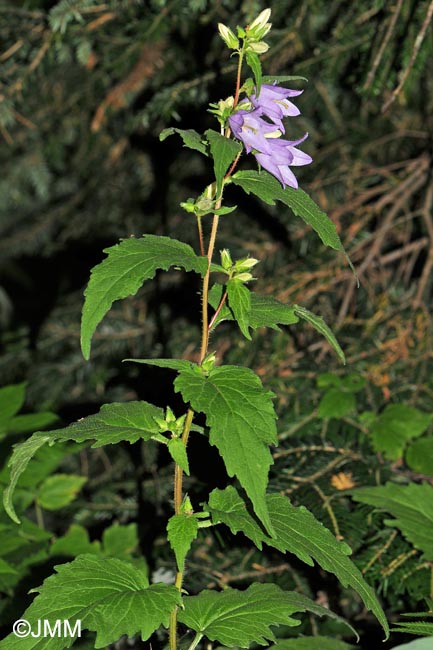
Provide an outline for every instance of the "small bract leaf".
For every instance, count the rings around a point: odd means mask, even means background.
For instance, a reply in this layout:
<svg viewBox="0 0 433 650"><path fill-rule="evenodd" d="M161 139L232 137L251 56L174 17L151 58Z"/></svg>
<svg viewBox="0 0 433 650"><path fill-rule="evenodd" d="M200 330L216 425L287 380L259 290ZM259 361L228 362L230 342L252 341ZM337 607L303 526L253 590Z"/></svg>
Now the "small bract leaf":
<svg viewBox="0 0 433 650"><path fill-rule="evenodd" d="M220 197L224 177L230 165L235 159L237 155L241 152L242 146L237 142L220 134L210 129L205 132L210 145L210 149L214 162L214 169L216 181L216 197Z"/></svg>
<svg viewBox="0 0 433 650"><path fill-rule="evenodd" d="M190 474L189 467L188 458L186 448L184 442L179 438L173 438L168 441L168 450L175 463L177 463L188 476Z"/></svg>
<svg viewBox="0 0 433 650"><path fill-rule="evenodd" d="M232 279L227 282L227 289L229 306L232 311L242 333L248 340L251 340L251 336L248 329L251 309L251 292L240 280Z"/></svg>
<svg viewBox="0 0 433 650"><path fill-rule="evenodd" d="M260 59L257 53L251 51L247 51L246 56L246 61L248 65L252 71L254 76L256 91L255 95L259 96L261 88L262 80L262 69Z"/></svg>
<svg viewBox="0 0 433 650"><path fill-rule="evenodd" d="M198 524L197 520L194 516L186 514L179 514L171 517L167 525L168 537L169 543L175 554L179 571L183 572L185 558L190 548L192 543L197 536L198 528Z"/></svg>
<svg viewBox="0 0 433 650"><path fill-rule="evenodd" d="M201 135L195 131L191 129L186 130L170 127L165 129L161 132L159 137L160 141L164 141L168 137L173 134L178 134L182 139L185 147L198 151L203 154L207 156L207 144Z"/></svg>

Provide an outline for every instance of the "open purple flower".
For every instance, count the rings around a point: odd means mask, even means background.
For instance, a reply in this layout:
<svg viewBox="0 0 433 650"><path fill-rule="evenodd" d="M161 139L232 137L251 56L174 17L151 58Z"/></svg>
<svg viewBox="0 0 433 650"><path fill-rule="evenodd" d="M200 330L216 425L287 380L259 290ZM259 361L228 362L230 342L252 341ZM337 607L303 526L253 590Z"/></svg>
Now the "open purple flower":
<svg viewBox="0 0 433 650"><path fill-rule="evenodd" d="M294 117L300 114L300 110L290 101L286 98L300 95L304 91L300 90L294 90L281 87L274 85L263 84L258 98L254 93L249 98L254 107L262 110L262 114L269 118L276 126L280 130L285 134L285 131L282 119L288 116Z"/></svg>
<svg viewBox="0 0 433 650"><path fill-rule="evenodd" d="M295 141L290 141L279 138L271 141L271 154L257 152L255 155L256 159L260 165L279 180L284 189L287 185L295 189L298 189L298 183L296 178L289 166L300 166L310 164L313 159L308 155L295 147L309 137L306 133L303 138Z"/></svg>
<svg viewBox="0 0 433 650"><path fill-rule="evenodd" d="M229 125L235 137L242 141L245 146L247 153L250 153L253 149L263 153L270 154L272 150L269 137L281 135L277 130L274 124L269 123L261 118L262 112L261 108L250 111L241 109L229 117Z"/></svg>
<svg viewBox="0 0 433 650"><path fill-rule="evenodd" d="M237 111L227 119L235 137L243 142L247 153L253 152L258 163L265 169L277 178L284 188L288 185L293 188L298 189L298 182L290 167L310 164L313 158L296 147L307 138L308 134L296 141L285 140L280 137L285 131L282 121L285 116L295 116L300 114L299 109L286 98L299 95L302 91L288 89L272 85L263 84L259 97L253 94L240 104ZM253 105L255 108L249 111Z"/></svg>

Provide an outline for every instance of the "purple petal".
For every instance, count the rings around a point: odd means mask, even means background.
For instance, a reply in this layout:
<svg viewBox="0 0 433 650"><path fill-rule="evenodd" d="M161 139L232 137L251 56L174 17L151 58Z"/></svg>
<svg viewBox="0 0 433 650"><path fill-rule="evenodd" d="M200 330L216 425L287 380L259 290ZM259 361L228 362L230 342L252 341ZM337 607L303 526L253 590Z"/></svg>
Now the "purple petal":
<svg viewBox="0 0 433 650"><path fill-rule="evenodd" d="M295 189L298 189L298 182L295 176L288 166L286 167L279 167L281 174L283 180L282 181L283 186L285 189L286 184Z"/></svg>

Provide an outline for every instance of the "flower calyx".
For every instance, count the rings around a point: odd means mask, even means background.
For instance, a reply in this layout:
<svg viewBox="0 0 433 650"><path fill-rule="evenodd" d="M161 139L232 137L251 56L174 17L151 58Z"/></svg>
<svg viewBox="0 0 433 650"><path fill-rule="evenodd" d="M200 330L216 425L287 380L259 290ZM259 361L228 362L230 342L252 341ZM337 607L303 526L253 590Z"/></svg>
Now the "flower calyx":
<svg viewBox="0 0 433 650"><path fill-rule="evenodd" d="M216 352L212 352L208 354L207 354L203 360L200 365L201 370L205 376L208 376L209 372L214 368L216 361Z"/></svg>
<svg viewBox="0 0 433 650"><path fill-rule="evenodd" d="M192 516L194 513L193 507L190 499L188 495L189 494L186 494L180 506L180 509L179 514Z"/></svg>
<svg viewBox="0 0 433 650"><path fill-rule="evenodd" d="M219 33L222 39L225 43L229 49L238 50L240 45L239 40L230 28L223 24L224 23L219 23L218 26Z"/></svg>
<svg viewBox="0 0 433 650"><path fill-rule="evenodd" d="M218 120L221 125L225 126L228 119L233 112L234 100L234 96L229 96L229 97L216 103L209 103L210 107L209 112L216 116Z"/></svg>
<svg viewBox="0 0 433 650"><path fill-rule="evenodd" d="M173 437L180 437L182 434L186 417L186 413L178 418L175 416L171 408L167 407L165 415L165 419L156 417L154 417L155 422L159 425L160 433L170 432Z"/></svg>
<svg viewBox="0 0 433 650"><path fill-rule="evenodd" d="M268 22L271 14L271 9L269 8L262 11L256 19L246 27L244 40L245 44L245 52L252 52L259 55L268 51L269 45L262 40L271 29L271 23Z"/></svg>

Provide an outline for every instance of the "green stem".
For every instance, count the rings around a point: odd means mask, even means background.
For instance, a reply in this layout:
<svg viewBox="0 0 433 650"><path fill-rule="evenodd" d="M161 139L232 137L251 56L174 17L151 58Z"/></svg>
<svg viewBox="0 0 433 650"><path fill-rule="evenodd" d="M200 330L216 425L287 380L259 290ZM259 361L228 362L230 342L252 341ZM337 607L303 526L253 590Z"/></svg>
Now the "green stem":
<svg viewBox="0 0 433 650"><path fill-rule="evenodd" d="M208 329L209 334L211 333L213 325L215 322L221 310L224 305L227 298L227 291L225 291L221 299L220 303L213 316L209 324Z"/></svg>
<svg viewBox="0 0 433 650"><path fill-rule="evenodd" d="M241 76L242 65L243 61L243 57L244 53L242 48L239 53L239 58L237 74L236 87L233 105L233 109L234 108L236 107L239 100Z"/></svg>
<svg viewBox="0 0 433 650"><path fill-rule="evenodd" d="M199 238L200 252L203 257L205 254L204 245L203 234L203 230L202 226L201 217L197 216L197 222Z"/></svg>
<svg viewBox="0 0 433 650"><path fill-rule="evenodd" d="M214 252L219 221L219 216L214 213L210 238L207 253L208 267L203 280L202 301L202 329L200 359L201 364L208 353L209 332L210 328L208 314L208 300L211 265ZM182 492L183 472L179 465L175 462L174 487L174 503L175 515L180 513L183 496ZM171 613L169 627L169 644L170 650L177 650L177 606ZM189 407L185 421L182 437L183 444L187 445L189 435L194 414L193 408ZM239 100L243 50L240 50L234 104L235 107ZM183 580L183 571L177 571L175 582L175 586L181 593ZM198 220L198 226L201 254L204 255L203 237L200 218ZM188 650L194 650L203 636L198 632ZM224 183L220 193L215 203L215 210L221 208ZM225 182L231 175L239 159L239 153L224 179ZM227 138L231 137L229 128L225 134Z"/></svg>
<svg viewBox="0 0 433 650"><path fill-rule="evenodd" d="M200 363L202 363L207 354L209 337L208 314L208 299L211 264L215 245L216 237L219 221L219 216L214 213L211 233L207 255L208 259L208 267L203 281L202 300L202 333L200 357ZM221 208L222 198L221 194L215 204L215 209Z"/></svg>
<svg viewBox="0 0 433 650"><path fill-rule="evenodd" d="M174 504L175 514L180 514L183 497L182 490L183 471L177 463L175 463L174 494ZM177 607L170 613L169 634L169 640L170 650L176 650L177 646ZM187 414L182 435L182 441L186 447L187 445L192 423L194 412L192 408L188 408ZM176 571L175 587L181 592L183 579L183 571Z"/></svg>
<svg viewBox="0 0 433 650"><path fill-rule="evenodd" d="M175 514L180 514L181 506L183 498L182 487L183 471L177 463L175 465L174 498L174 504ZM182 436L182 441L186 447L187 445L192 423L194 412L192 408L188 408L187 414L184 425Z"/></svg>

